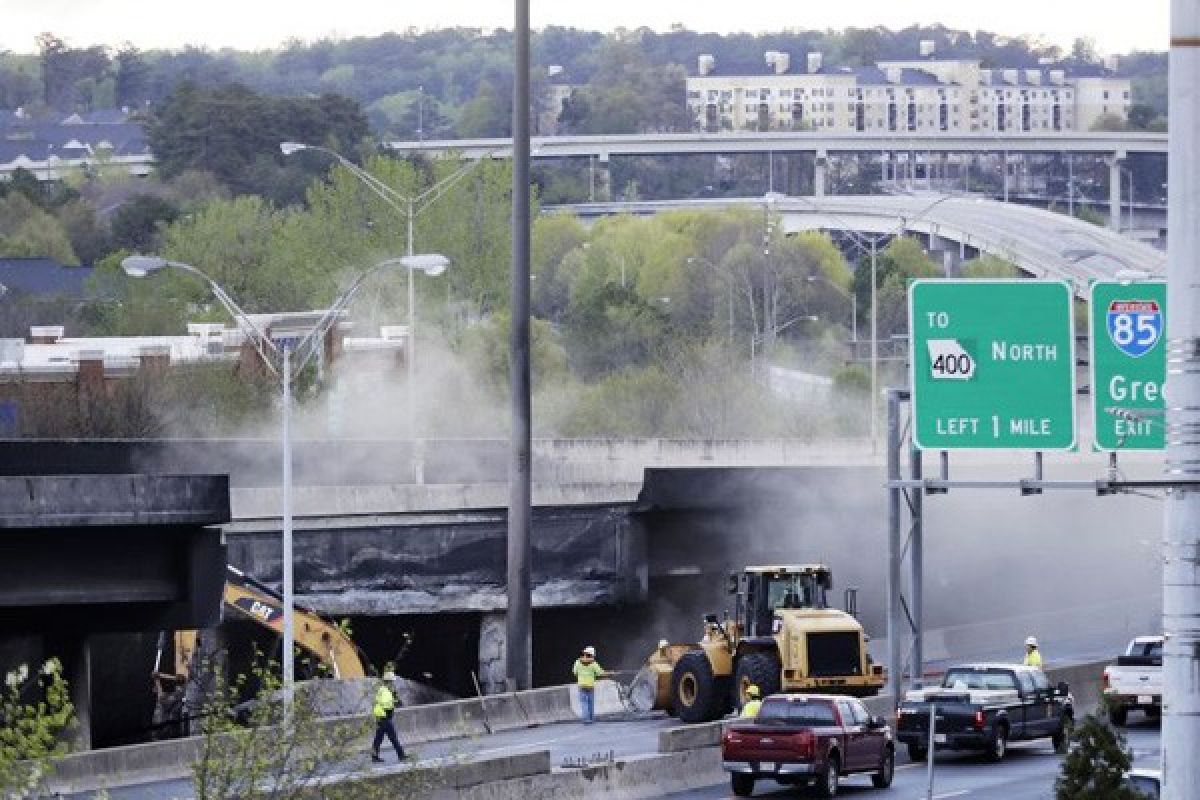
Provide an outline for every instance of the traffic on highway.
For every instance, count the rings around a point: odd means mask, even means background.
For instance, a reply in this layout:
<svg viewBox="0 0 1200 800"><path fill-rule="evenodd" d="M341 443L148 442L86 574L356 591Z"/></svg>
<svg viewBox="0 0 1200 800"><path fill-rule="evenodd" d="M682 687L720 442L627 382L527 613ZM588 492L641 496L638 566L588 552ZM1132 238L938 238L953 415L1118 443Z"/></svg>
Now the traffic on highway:
<svg viewBox="0 0 1200 800"><path fill-rule="evenodd" d="M1046 741L1012 744L1003 763L995 765L980 755L968 754L937 755L934 768L934 799L964 798L970 800L1048 800L1054 797L1054 783L1061 769L1062 759ZM893 781L888 789L875 788L870 775L850 776L840 782L838 796L870 798L904 798L910 800L927 797L927 763L910 761L902 749L898 756ZM1139 721L1124 731L1137 767L1158 769L1160 753L1160 732L1155 724ZM738 797L726 782L703 788L664 795L673 800L712 800ZM753 797L797 797L796 788L765 781L756 785Z"/></svg>

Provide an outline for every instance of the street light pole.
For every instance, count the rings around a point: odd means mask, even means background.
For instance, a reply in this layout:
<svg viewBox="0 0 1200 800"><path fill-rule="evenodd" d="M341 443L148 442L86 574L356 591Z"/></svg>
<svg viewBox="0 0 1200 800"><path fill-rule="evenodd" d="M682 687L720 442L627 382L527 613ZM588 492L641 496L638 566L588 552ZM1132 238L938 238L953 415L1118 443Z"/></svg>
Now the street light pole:
<svg viewBox="0 0 1200 800"><path fill-rule="evenodd" d="M406 379L408 433L411 439L415 434L414 418L415 380L416 307L415 296L415 286L413 270L409 269L407 273L408 326L407 335ZM414 200L408 197L407 211L406 255L411 258L414 254Z"/></svg>
<svg viewBox="0 0 1200 800"><path fill-rule="evenodd" d="M907 225L920 220L937 206L953 198L953 195L944 195L919 210L914 216L903 219L901 225L889 233L876 236L866 237L856 232L851 224L842 219L843 229L850 234L858 248L869 252L870 260L871 295L870 299L871 317L871 396L869 405L871 449L874 454L877 449L878 422L877 418L878 398L878 382L877 269L877 245L880 240L902 233ZM837 214L827 211L811 199L800 196L794 198L835 219L839 219ZM863 244L863 240L869 242L869 248Z"/></svg>
<svg viewBox="0 0 1200 800"><path fill-rule="evenodd" d="M871 334L870 357L871 362L870 377L870 401L869 406L871 447L874 454L877 444L877 434L878 422L877 418L878 372L877 275L877 239L873 236L870 240L870 274L871 290L870 295L871 317Z"/></svg>
<svg viewBox="0 0 1200 800"><path fill-rule="evenodd" d="M414 241L415 217L419 211L437 199L452 185L481 163L484 159L465 165L444 179L417 195L403 195L385 183L334 150L321 146L288 141L280 143L280 150L286 156L301 151L316 151L331 157L358 179L372 192L395 211L404 215L406 222L406 257L414 257ZM416 315L415 284L411 268L407 277L408 317L406 352L407 404L408 431L411 438L415 434L414 418Z"/></svg>
<svg viewBox="0 0 1200 800"><path fill-rule="evenodd" d="M282 469L281 572L283 609L281 638L282 642L281 665L285 716L290 720L295 680L293 656L294 648L294 587L293 506L291 421L293 400L292 383L294 369L303 370L308 361L319 351L326 335L342 316L352 300L368 278L381 269L402 265L410 272L420 270L430 275L440 275L449 264L449 259L439 254L422 254L381 261L362 273L332 304L298 343L284 341L277 344L266 336L222 288L203 271L191 265L154 256L129 256L122 261L122 268L129 276L141 278L169 268L185 271L202 279L242 329L251 331L257 348L267 368L281 379L281 453ZM297 363L293 364L293 349L300 355ZM277 369L272 357L280 361Z"/></svg>
<svg viewBox="0 0 1200 800"><path fill-rule="evenodd" d="M529 0L515 0L515 43L512 163L512 256L510 270L510 376L511 416L506 581L506 681L510 690L527 689L532 686L532 625L531 526L532 485L531 478L530 325L530 44Z"/></svg>
<svg viewBox="0 0 1200 800"><path fill-rule="evenodd" d="M291 427L292 398L291 381L291 347L290 343L282 345L282 391L281 428L282 450L282 551L281 555L282 573L283 621L281 658L285 713L290 718L293 703L294 673L294 582L292 492L292 450Z"/></svg>

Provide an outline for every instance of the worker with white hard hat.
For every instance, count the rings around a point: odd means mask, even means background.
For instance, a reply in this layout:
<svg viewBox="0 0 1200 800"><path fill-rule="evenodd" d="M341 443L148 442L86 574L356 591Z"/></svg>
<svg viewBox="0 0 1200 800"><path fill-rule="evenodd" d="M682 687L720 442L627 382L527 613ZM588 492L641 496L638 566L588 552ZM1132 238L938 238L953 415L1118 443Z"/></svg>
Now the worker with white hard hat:
<svg viewBox="0 0 1200 800"><path fill-rule="evenodd" d="M1030 635L1025 641L1026 652L1024 658L1024 665L1041 668L1043 664L1042 656L1039 650L1038 641L1035 636Z"/></svg>
<svg viewBox="0 0 1200 800"><path fill-rule="evenodd" d="M581 654L572 667L572 672L576 679L580 702L581 718L585 724L591 724L594 720L594 697L596 681L607 674L596 660L596 651L594 647L589 645L583 649Z"/></svg>
<svg viewBox="0 0 1200 800"><path fill-rule="evenodd" d="M373 716L377 725L371 751L372 762L382 762L380 748L385 736L392 745L399 761L405 760L405 751L399 741L393 720L394 711L398 702L395 687L396 673L389 667L385 671L377 688L373 708Z"/></svg>

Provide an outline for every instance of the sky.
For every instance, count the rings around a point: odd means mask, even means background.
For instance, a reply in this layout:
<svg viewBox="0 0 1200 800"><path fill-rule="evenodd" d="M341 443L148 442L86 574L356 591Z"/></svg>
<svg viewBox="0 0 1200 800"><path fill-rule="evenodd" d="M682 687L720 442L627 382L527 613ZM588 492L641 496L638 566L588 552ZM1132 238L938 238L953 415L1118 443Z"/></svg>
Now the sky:
<svg viewBox="0 0 1200 800"><path fill-rule="evenodd" d="M1009 36L1030 35L1067 48L1077 36L1093 38L1101 54L1166 49L1169 12L1168 0L1147 1L1146 6L1093 0L1006 0L1000 3L977 0L841 0L827 3L810 0L687 0L530 0L532 26L561 25L608 32L616 26L667 29L678 22L693 30L725 32L884 26L894 28L937 23L968 31L985 30ZM293 37L309 41L327 37L343 38L394 31L459 26L487 28L512 26L513 3L502 0L337 0L185 0L181 2L146 2L142 0L0 0L0 50L35 52L35 36L49 30L75 47L130 42L141 49L178 48L188 45L250 49L270 49Z"/></svg>

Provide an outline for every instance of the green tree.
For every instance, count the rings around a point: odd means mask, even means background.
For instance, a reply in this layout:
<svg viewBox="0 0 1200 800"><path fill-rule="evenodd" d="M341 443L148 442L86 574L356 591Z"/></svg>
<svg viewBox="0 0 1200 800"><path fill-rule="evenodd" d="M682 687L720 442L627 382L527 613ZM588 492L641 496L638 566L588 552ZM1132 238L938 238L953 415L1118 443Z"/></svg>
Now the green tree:
<svg viewBox="0 0 1200 800"><path fill-rule="evenodd" d="M671 409L680 391L678 384L658 366L622 370L606 377L585 390L563 421L563 433L568 436L648 436L661 435L669 429Z"/></svg>
<svg viewBox="0 0 1200 800"><path fill-rule="evenodd" d="M1135 130L1148 130L1151 126L1158 118L1158 114L1152 106L1141 103L1136 103L1131 106L1128 116L1128 128Z"/></svg>
<svg viewBox="0 0 1200 800"><path fill-rule="evenodd" d="M279 143L290 140L314 144L355 147L365 138L368 130L366 119L356 101L328 93L317 97L268 97L239 84L202 87L184 82L158 107L147 128L147 136L156 155L161 174L168 180L188 169L210 169L236 192L268 192L278 173L293 168L280 163ZM260 157L274 166L274 170L254 169Z"/></svg>
<svg viewBox="0 0 1200 800"><path fill-rule="evenodd" d="M141 253L150 253L156 250L161 228L173 222L179 215L178 209L171 203L155 195L139 194L120 206L113 215L110 224L112 242L115 247Z"/></svg>
<svg viewBox="0 0 1200 800"><path fill-rule="evenodd" d="M1070 739L1078 745L1071 749L1063 762L1061 772L1055 783L1055 800L1137 800L1139 795L1123 784L1123 775L1131 767L1131 754L1126 747L1124 737L1095 715L1087 715L1074 731Z"/></svg>
<svg viewBox="0 0 1200 800"><path fill-rule="evenodd" d="M661 306L646 302L633 290L615 283L599 280L593 275L580 280L573 289L569 307L564 321L566 346L573 370L584 377L596 377L630 367L647 365L666 334L668 318Z"/></svg>
<svg viewBox="0 0 1200 800"><path fill-rule="evenodd" d="M1020 270L1016 265L1005 259L992 255L986 254L962 263L960 267L960 275L965 278L976 278L1007 279L1020 277Z"/></svg>
<svg viewBox="0 0 1200 800"><path fill-rule="evenodd" d="M511 127L511 101L501 94L491 81L481 82L473 98L466 103L460 111L457 126L459 135L466 138L510 135Z"/></svg>
<svg viewBox="0 0 1200 800"><path fill-rule="evenodd" d="M878 252L876 260L877 293L876 302L879 314L878 333L882 339L907 332L907 284L912 279L937 277L941 270L927 255L917 240L907 237L896 237L883 249ZM860 301L860 307L870 309L870 264L866 257L860 263L855 278L856 295Z"/></svg>
<svg viewBox="0 0 1200 800"><path fill-rule="evenodd" d="M0 688L0 796L14 800L39 796L44 780L52 770L54 759L67 751L61 737L73 720L73 706L70 701L67 683L62 674L62 664L56 659L50 659L32 676L27 666L20 666L6 675L4 686Z"/></svg>
<svg viewBox="0 0 1200 800"><path fill-rule="evenodd" d="M17 257L47 257L66 265L78 265L79 261L72 247L69 237L60 222L49 214L29 201L23 193L12 192L0 199L0 256Z"/></svg>
<svg viewBox="0 0 1200 800"><path fill-rule="evenodd" d="M43 185L33 172L22 167L17 167L7 182L0 182L0 198L16 193L23 194L31 203L44 208L47 204L47 194Z"/></svg>
<svg viewBox="0 0 1200 800"><path fill-rule="evenodd" d="M300 257L284 245L285 235L293 229L296 212L277 210L258 196L246 195L226 201L214 201L190 217L180 219L162 232L162 252L165 257L199 267L228 292L248 312L265 312L303 309L319 298L332 299L335 272L345 264L320 263ZM162 291L183 299L199 301L209 297L207 287L192 276L171 274L156 276L153 281L164 281Z"/></svg>
<svg viewBox="0 0 1200 800"><path fill-rule="evenodd" d="M1092 207L1085 205L1077 205L1074 216L1079 219L1097 226L1104 227L1107 223L1105 216Z"/></svg>
<svg viewBox="0 0 1200 800"><path fill-rule="evenodd" d="M555 321L560 318L568 303L573 266L578 260L567 262L568 256L578 251L588 238L588 231L575 216L561 214L539 216L533 221L531 263L534 280L532 287L532 306L534 315Z"/></svg>
<svg viewBox="0 0 1200 800"><path fill-rule="evenodd" d="M127 42L118 49L114 59L116 69L114 93L115 104L122 107L136 108L146 99L151 68L141 53L132 43Z"/></svg>
<svg viewBox="0 0 1200 800"><path fill-rule="evenodd" d="M1094 39L1087 37L1078 37L1073 42L1070 58L1076 62L1082 64L1092 64L1100 60Z"/></svg>
<svg viewBox="0 0 1200 800"><path fill-rule="evenodd" d="M110 249L108 230L98 218L93 208L89 203L78 199L67 202L55 211L55 216L68 237L72 248L81 262L90 265L102 258Z"/></svg>
<svg viewBox="0 0 1200 800"><path fill-rule="evenodd" d="M498 312L484 322L470 327L463 335L461 351L470 363L474 373L485 377L495 391L506 396L509 376L509 339L512 319L507 312ZM556 336L550 324L544 320L532 318L530 330L530 360L535 392L544 387L558 384L567 376L567 360L565 350L556 340Z"/></svg>

